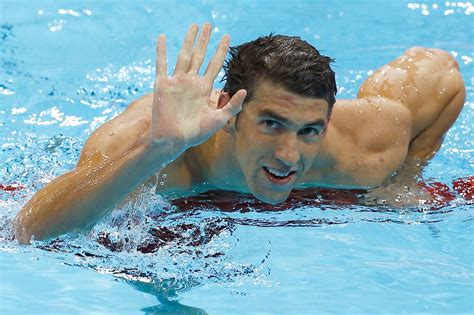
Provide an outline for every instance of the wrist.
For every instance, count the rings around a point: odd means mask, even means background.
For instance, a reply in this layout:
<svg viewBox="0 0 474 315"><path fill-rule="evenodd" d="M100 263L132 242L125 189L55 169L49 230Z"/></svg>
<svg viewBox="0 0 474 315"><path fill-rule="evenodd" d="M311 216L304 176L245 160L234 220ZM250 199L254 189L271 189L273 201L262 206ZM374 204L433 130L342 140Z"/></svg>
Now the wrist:
<svg viewBox="0 0 474 315"><path fill-rule="evenodd" d="M142 143L141 148L142 146L142 154L145 158L146 161L151 163L156 168L161 169L165 165L170 163L178 158L187 148L184 144L179 143L179 141L164 137L163 138L151 137L147 137Z"/></svg>

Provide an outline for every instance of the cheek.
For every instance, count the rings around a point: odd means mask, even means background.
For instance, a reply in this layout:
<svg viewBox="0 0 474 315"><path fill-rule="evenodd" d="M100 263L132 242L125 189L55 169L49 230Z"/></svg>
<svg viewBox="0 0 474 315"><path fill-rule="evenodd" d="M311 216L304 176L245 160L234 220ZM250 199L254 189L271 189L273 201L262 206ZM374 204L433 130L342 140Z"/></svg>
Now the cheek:
<svg viewBox="0 0 474 315"><path fill-rule="evenodd" d="M268 136L261 133L257 128L257 126L251 126L247 128L240 131L237 137L237 144L239 149L249 153L257 153L265 150L269 146L269 142L267 138Z"/></svg>
<svg viewBox="0 0 474 315"><path fill-rule="evenodd" d="M260 141L256 140L249 140L251 141L242 142L239 148L241 155L245 161L245 162L250 163L254 163L260 159L266 154L266 148L264 143Z"/></svg>
<svg viewBox="0 0 474 315"><path fill-rule="evenodd" d="M321 141L319 141L314 143L306 145L306 147L302 150L302 154L304 158L305 164L309 163L313 163L312 162L319 153L320 151L321 145Z"/></svg>
<svg viewBox="0 0 474 315"><path fill-rule="evenodd" d="M263 159L271 154L271 144L270 144L259 136L254 135L254 137L250 138L242 138L237 141L237 145L238 159L241 166L245 173L252 173L255 169L256 165Z"/></svg>

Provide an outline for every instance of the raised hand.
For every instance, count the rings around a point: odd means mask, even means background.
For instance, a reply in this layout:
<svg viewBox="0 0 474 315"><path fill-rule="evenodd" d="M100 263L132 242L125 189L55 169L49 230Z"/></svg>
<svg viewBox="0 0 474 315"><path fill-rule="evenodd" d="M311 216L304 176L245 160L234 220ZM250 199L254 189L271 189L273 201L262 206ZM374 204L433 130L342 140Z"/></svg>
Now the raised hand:
<svg viewBox="0 0 474 315"><path fill-rule="evenodd" d="M154 96L152 112L151 133L152 141L171 141L178 150L183 151L190 147L200 144L209 138L241 110L246 94L246 90L238 90L226 105L221 108L211 104L210 99L214 81L223 65L229 45L229 38L226 34L222 39L203 76L199 76L199 71L204 60L211 32L211 24L205 23L195 46L195 42L198 31L198 25L190 26L178 58L175 70L172 76L167 76L166 45L166 39L164 35L160 35L157 42L156 78L154 86Z"/></svg>

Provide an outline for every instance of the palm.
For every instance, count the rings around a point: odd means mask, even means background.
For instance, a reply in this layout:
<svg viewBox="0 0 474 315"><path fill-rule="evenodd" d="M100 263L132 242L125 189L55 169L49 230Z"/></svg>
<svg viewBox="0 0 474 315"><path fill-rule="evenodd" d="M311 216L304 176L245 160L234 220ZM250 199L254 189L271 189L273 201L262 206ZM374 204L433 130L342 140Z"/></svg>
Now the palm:
<svg viewBox="0 0 474 315"><path fill-rule="evenodd" d="M174 74L170 78L166 74L166 52L164 37L159 37L157 51L157 77L155 83L155 89L153 105L152 130L154 138L162 139L164 138L171 139L187 147L196 145L206 140L219 129L223 127L227 120L236 115L240 109L246 94L244 90L237 92L227 105L220 109L211 105L210 100L214 79L222 67L229 44L227 36L223 38L203 77L198 75L206 50L210 35L210 25L204 25L203 30L196 46L193 52L193 47L197 32L197 27L192 26L188 32L177 62Z"/></svg>

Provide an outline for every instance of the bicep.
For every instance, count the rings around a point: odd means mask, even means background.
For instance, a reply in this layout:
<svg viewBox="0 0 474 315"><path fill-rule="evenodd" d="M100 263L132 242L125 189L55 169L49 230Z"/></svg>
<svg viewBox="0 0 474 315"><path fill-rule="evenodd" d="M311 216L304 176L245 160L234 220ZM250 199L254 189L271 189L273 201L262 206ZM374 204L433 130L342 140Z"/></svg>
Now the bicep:
<svg viewBox="0 0 474 315"><path fill-rule="evenodd" d="M358 97L363 98L376 96L398 102L408 109L412 118L411 133L411 140L416 137L440 118L446 121L444 132L451 126L457 116L453 117L441 116L447 106L457 107L448 111L452 113L459 113L464 102L462 94L464 93L464 84L457 63L449 53L438 49L412 48L407 51L401 56L378 70L364 82L360 89ZM453 98L462 99L452 103Z"/></svg>

